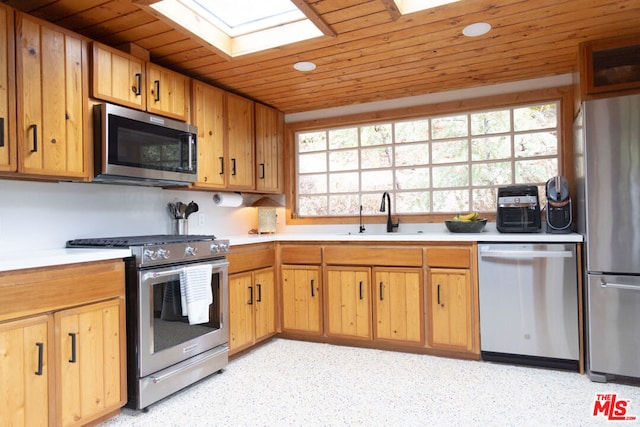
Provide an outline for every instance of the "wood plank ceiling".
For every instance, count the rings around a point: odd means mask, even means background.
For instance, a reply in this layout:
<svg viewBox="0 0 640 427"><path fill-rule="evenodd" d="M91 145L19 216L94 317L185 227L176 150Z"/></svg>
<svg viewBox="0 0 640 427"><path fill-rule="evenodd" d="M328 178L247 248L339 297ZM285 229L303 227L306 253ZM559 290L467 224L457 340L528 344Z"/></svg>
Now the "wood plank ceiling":
<svg viewBox="0 0 640 427"><path fill-rule="evenodd" d="M578 65L578 44L583 41L629 35L639 32L640 16L640 0L467 0L400 17L395 21L387 6L389 0L304 0L335 33L337 37L324 37L238 58L227 60L141 9L130 0L1 0L11 6L111 46L120 47L132 43L150 52L151 61L290 113L424 94L575 72ZM469 38L461 34L463 26L480 21L490 23L494 29L484 36ZM318 69L306 73L295 71L291 66L298 61L314 61Z"/></svg>

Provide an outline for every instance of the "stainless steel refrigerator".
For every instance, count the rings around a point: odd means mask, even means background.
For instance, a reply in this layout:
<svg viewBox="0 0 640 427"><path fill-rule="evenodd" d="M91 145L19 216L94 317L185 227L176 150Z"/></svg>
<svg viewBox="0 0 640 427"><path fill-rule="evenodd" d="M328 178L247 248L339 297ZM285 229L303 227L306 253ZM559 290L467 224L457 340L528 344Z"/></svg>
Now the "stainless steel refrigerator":
<svg viewBox="0 0 640 427"><path fill-rule="evenodd" d="M578 229L585 237L584 255L586 300L587 368L592 381L604 381L625 377L640 378L640 95L628 95L584 102L575 122L575 139Z"/></svg>

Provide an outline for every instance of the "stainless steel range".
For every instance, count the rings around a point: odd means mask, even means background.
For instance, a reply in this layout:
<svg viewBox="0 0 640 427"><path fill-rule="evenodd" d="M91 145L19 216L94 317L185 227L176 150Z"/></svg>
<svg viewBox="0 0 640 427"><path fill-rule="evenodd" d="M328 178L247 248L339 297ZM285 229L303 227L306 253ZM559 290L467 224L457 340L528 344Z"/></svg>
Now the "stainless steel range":
<svg viewBox="0 0 640 427"><path fill-rule="evenodd" d="M128 408L144 409L153 403L225 367L228 362L228 264L226 257L230 242L207 235L151 235L142 236L78 239L66 242L68 248L130 248L133 256L125 260L126 270L127 356Z"/></svg>

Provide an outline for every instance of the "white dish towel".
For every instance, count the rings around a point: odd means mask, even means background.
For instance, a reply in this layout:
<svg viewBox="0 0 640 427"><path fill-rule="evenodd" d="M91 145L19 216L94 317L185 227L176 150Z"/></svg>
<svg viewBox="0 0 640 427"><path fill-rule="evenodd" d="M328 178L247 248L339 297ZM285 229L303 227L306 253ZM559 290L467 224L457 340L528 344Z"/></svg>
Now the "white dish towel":
<svg viewBox="0 0 640 427"><path fill-rule="evenodd" d="M182 311L182 316L188 316L190 325L205 323L209 322L209 305L213 302L213 298L211 286L212 270L212 265L208 265L188 266L183 268L180 275L180 284Z"/></svg>

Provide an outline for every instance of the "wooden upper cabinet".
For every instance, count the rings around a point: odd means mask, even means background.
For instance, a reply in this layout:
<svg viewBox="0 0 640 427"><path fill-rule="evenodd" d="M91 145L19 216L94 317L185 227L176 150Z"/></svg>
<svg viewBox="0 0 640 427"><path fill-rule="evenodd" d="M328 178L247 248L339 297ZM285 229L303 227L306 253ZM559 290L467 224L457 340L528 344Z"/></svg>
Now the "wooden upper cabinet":
<svg viewBox="0 0 640 427"><path fill-rule="evenodd" d="M14 26L13 10L0 3L0 172L15 172L17 169L17 149L15 139L15 114L16 110L15 89L15 49Z"/></svg>
<svg viewBox="0 0 640 427"><path fill-rule="evenodd" d="M226 136L228 152L228 160L225 165L226 172L228 177L228 188L239 190L254 190L254 172L255 168L254 155L254 102L250 100L231 93L226 93L226 107L227 119L226 128L227 132Z"/></svg>
<svg viewBox="0 0 640 427"><path fill-rule="evenodd" d="M121 51L93 41L92 46L92 73L91 96L95 98L125 106L142 110L146 109L146 101L147 91L143 89L146 87L145 61Z"/></svg>
<svg viewBox="0 0 640 427"><path fill-rule="evenodd" d="M256 161L256 190L260 192L269 193L279 193L283 192L283 154L284 132L284 114L272 108L256 103L255 106L255 129Z"/></svg>
<svg viewBox="0 0 640 427"><path fill-rule="evenodd" d="M29 175L65 178L87 178L91 151L85 139L86 83L86 42L71 33L25 14L17 13L16 28L17 74L18 172Z"/></svg>
<svg viewBox="0 0 640 427"><path fill-rule="evenodd" d="M184 75L150 63L146 63L147 77L147 111L179 120L184 121L188 121L189 107L189 78Z"/></svg>
<svg viewBox="0 0 640 427"><path fill-rule="evenodd" d="M192 122L198 129L198 181L193 185L197 187L224 188L226 184L225 165L225 107L225 92L221 89L193 80L192 85Z"/></svg>
<svg viewBox="0 0 640 427"><path fill-rule="evenodd" d="M640 93L640 34L635 36L593 41L582 43L580 47L580 71L581 89L584 99L608 96L614 96L626 93Z"/></svg>

